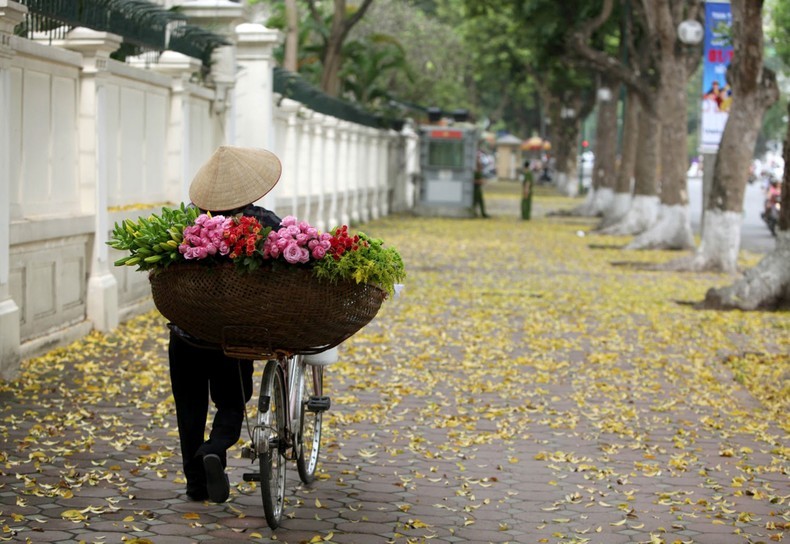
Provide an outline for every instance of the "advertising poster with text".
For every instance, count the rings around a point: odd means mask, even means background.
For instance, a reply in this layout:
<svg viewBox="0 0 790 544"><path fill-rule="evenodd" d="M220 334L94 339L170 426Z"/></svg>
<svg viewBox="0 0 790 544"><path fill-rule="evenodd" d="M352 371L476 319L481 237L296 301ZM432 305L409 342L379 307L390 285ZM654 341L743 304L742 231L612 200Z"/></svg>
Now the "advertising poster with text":
<svg viewBox="0 0 790 544"><path fill-rule="evenodd" d="M729 3L708 1L705 5L705 26L701 120L701 136L700 147L703 152L716 152L723 133L732 99L731 89L726 79L726 72L733 55L730 30L732 19Z"/></svg>

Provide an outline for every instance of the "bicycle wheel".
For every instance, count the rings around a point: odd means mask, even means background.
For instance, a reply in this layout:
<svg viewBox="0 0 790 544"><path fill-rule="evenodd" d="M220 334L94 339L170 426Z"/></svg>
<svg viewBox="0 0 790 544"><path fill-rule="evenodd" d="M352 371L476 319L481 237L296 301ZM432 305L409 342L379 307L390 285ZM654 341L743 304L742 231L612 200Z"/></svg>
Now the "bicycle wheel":
<svg viewBox="0 0 790 544"><path fill-rule="evenodd" d="M323 367L306 364L301 356L297 362L302 370L299 386L302 392L301 397L299 419L299 430L296 443L297 451L297 466L300 479L306 484L313 483L319 454L322 429L322 414L329 406L327 397L323 397Z"/></svg>
<svg viewBox="0 0 790 544"><path fill-rule="evenodd" d="M283 511L286 476L285 453L286 441L286 406L283 373L277 361L268 361L264 369L261 386L258 409L258 418L256 428L256 445L260 467L260 483L263 507L267 524L274 530L279 524Z"/></svg>

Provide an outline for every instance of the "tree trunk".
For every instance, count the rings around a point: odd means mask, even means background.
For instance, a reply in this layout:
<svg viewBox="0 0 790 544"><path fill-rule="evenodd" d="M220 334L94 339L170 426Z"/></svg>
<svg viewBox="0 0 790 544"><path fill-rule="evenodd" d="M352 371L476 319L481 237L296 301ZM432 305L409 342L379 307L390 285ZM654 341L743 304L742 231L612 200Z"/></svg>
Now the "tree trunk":
<svg viewBox="0 0 790 544"><path fill-rule="evenodd" d="M762 2L751 0L737 0L732 2L733 24L732 28L734 56L726 77L733 93L730 111L715 162L712 187L705 206L702 241L696 253L690 258L667 263L666 267L675 269L712 270L733 273L737 271L737 259L740 247L740 235L745 188L748 177L748 170L765 111L778 99L778 89L774 74L763 66L763 50L761 6Z"/></svg>
<svg viewBox="0 0 790 544"><path fill-rule="evenodd" d="M640 104L636 93L628 91L625 98L624 118L623 122L621 154L614 189L614 193L611 203L603 212L603 218L597 229L603 229L616 223L626 215L632 203L632 189L637 153L637 144L639 136L639 126Z"/></svg>
<svg viewBox="0 0 790 544"><path fill-rule="evenodd" d="M599 91L595 145L595 156L592 174L592 188L584 203L572 211L572 215L585 216L600 216L611 203L614 195L614 187L616 178L617 110L618 101L614 94L613 88L617 87L616 82L610 78L605 78ZM602 91L605 96L601 95Z"/></svg>
<svg viewBox="0 0 790 544"><path fill-rule="evenodd" d="M287 23L285 42L284 68L294 73L298 73L298 14L296 0L285 0L286 23Z"/></svg>
<svg viewBox="0 0 790 544"><path fill-rule="evenodd" d="M342 46L349 32L356 23L362 18L373 0L363 0L356 9L348 10L346 6L346 0L334 0L334 10L330 29L325 41L322 59L321 89L328 95L332 97L339 97L341 89L341 84L339 75L342 64ZM320 20L320 16L315 4L317 0L308 0L308 5L314 19Z"/></svg>
<svg viewBox="0 0 790 544"><path fill-rule="evenodd" d="M704 301L698 304L697 308L710 309L729 309L752 310L790 308L790 167L785 167L782 186L780 215L775 249L764 257L755 267L746 271L741 279L729 286L710 289L706 294ZM783 152L786 165L790 164L790 125L788 123ZM787 113L790 115L790 105Z"/></svg>
<svg viewBox="0 0 790 544"><path fill-rule="evenodd" d="M660 48L658 100L658 116L661 121L660 154L661 177L659 190L661 205L658 221L634 239L627 247L633 249L689 249L694 247L694 239L689 216L687 182L687 94L688 66L685 57L691 53L679 42L676 31L678 22L673 3L664 1L653 4L653 16L658 44Z"/></svg>
<svg viewBox="0 0 790 544"><path fill-rule="evenodd" d="M558 189L567 196L574 196L578 195L577 164L578 153L577 144L580 132L580 121L576 114L578 107L574 108L572 104L567 106L557 99L546 100L551 121L551 137L555 161L555 172L554 181ZM574 115L569 117L567 113L570 108L574 110Z"/></svg>
<svg viewBox="0 0 790 544"><path fill-rule="evenodd" d="M637 235L649 229L657 220L660 202L657 193L657 182L656 173L658 161L658 155L660 128L655 112L649 108L649 104L643 99L640 105L639 124L636 157L634 190L631 207L622 219L614 224L601 230L601 234L622 235Z"/></svg>
<svg viewBox="0 0 790 544"><path fill-rule="evenodd" d="M320 85L323 92L332 97L338 97L340 93L340 83L339 74L342 62L341 48L343 39L333 33L329 37L326 44L326 48L324 52L322 72Z"/></svg>

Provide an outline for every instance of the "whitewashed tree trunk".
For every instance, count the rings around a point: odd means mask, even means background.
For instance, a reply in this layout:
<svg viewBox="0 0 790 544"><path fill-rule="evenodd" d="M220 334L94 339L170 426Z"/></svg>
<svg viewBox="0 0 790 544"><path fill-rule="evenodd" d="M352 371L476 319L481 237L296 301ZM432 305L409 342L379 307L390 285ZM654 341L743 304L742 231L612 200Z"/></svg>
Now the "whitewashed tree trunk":
<svg viewBox="0 0 790 544"><path fill-rule="evenodd" d="M604 75L597 96L597 119L595 149L595 157L592 172L592 178L591 189L588 193L585 202L570 212L571 215L591 217L600 216L610 203L612 198L617 177L616 169L617 111L618 102L613 95L612 88L616 86L616 81L612 78Z"/></svg>
<svg viewBox="0 0 790 544"><path fill-rule="evenodd" d="M781 198L781 205L775 249L760 261L757 266L746 271L741 279L732 285L708 291L704 301L696 306L702 308L754 310L759 309L771 309L790 306L790 168L785 168ZM784 147L785 164L790 164L790 124L788 124ZM790 114L790 105L787 112ZM706 215L712 212L708 210Z"/></svg>
<svg viewBox="0 0 790 544"><path fill-rule="evenodd" d="M742 214L734 212L726 212L714 209L706 212L703 223L703 237L700 245L694 254L678 259L673 260L658 267L665 270L706 271L722 271L728 273L736 273L737 267L738 249L740 245Z"/></svg>
<svg viewBox="0 0 790 544"><path fill-rule="evenodd" d="M597 229L603 229L613 225L625 217L632 202L632 193L634 182L634 176L637 157L637 144L639 136L639 120L641 108L639 98L633 91L629 91L626 97L623 127L623 136L620 162L612 198L607 207L603 211L603 217Z"/></svg>
<svg viewBox="0 0 790 544"><path fill-rule="evenodd" d="M766 309L773 309L790 304L790 230L778 231L775 250L767 255L754 267L746 271L740 280L729 286L709 290L706 294L705 300L698 307L702 308L751 310Z"/></svg>
<svg viewBox="0 0 790 544"><path fill-rule="evenodd" d="M626 249L690 249L694 247L693 233L691 227L688 205L677 205L671 206L661 205L659 216L657 222L626 245Z"/></svg>
<svg viewBox="0 0 790 544"><path fill-rule="evenodd" d="M620 221L600 231L601 234L611 235L630 236L637 235L645 231L656 222L659 214L660 201L658 196L640 195L635 195L632 199L631 205L627 212Z"/></svg>
<svg viewBox="0 0 790 544"><path fill-rule="evenodd" d="M632 205L633 198L630 192L614 192L608 206L603 210L603 217L597 229L602 230L619 222L625 217Z"/></svg>
<svg viewBox="0 0 790 544"><path fill-rule="evenodd" d="M589 217L594 217L603 215L604 210L608 208L612 201L614 196L614 190L610 187L599 187L596 189L592 189L588 192L584 202L572 211L570 215Z"/></svg>
<svg viewBox="0 0 790 544"><path fill-rule="evenodd" d="M596 215L594 211L594 203L597 191L595 187L591 187L588 192L587 192L583 203L569 211L569 215L574 216L591 217Z"/></svg>
<svg viewBox="0 0 790 544"><path fill-rule="evenodd" d="M692 259L682 259L673 266L678 269L681 264L689 264L692 270L720 270L730 272L735 270L740 243L739 229L734 229L736 216L741 216L749 166L765 110L778 99L778 88L773 72L763 66L763 43L761 9L762 2L754 2L750 0L736 0L732 2L733 20L732 30L734 53L733 60L728 71L728 80L732 86L732 99L730 111L714 166L713 183L705 205L705 218L712 217L712 233L708 232L709 221L705 220L703 244L707 247L699 249Z"/></svg>
<svg viewBox="0 0 790 544"><path fill-rule="evenodd" d="M738 212L730 212L712 209L706 212L704 217L703 236L700 246L696 253L695 258L699 263L699 270L720 270L727 273L733 273L737 271L737 261L740 244L742 219L742 214Z"/></svg>
<svg viewBox="0 0 790 544"><path fill-rule="evenodd" d="M558 172L557 177L557 189L565 196L570 197L574 197L578 196L578 181L575 176L569 174L564 172Z"/></svg>

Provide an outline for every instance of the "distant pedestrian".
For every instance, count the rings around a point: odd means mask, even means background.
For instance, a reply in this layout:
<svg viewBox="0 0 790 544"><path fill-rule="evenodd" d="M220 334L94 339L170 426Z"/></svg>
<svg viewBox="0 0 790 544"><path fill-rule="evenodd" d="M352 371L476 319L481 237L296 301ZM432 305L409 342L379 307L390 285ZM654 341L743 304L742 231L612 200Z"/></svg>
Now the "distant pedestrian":
<svg viewBox="0 0 790 544"><path fill-rule="evenodd" d="M521 218L524 220L530 220L531 216L531 210L534 181L534 177L530 165L530 160L525 160L523 167L522 194L521 205Z"/></svg>
<svg viewBox="0 0 790 544"><path fill-rule="evenodd" d="M483 195L483 187L485 184L484 161L484 153L480 146L477 148L476 163L474 171L473 204L473 211L476 212L479 207L481 217L486 218L490 217L485 210L485 205Z"/></svg>

